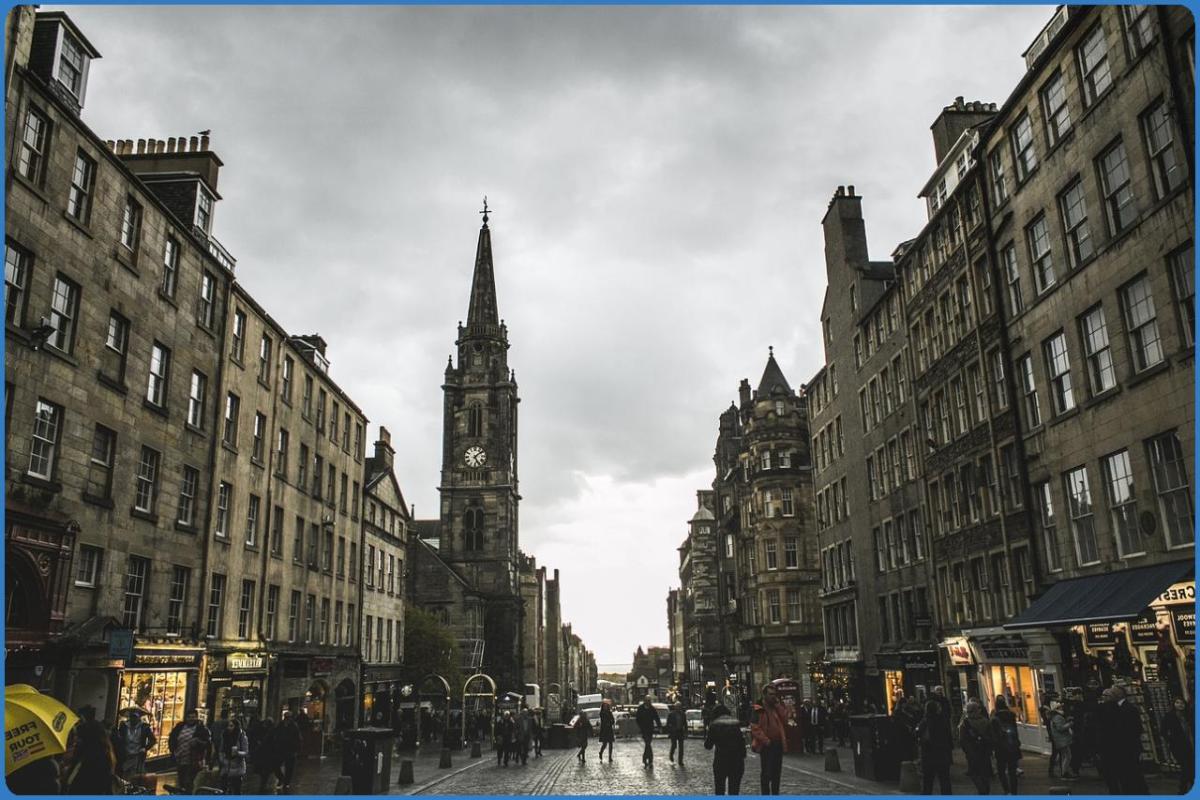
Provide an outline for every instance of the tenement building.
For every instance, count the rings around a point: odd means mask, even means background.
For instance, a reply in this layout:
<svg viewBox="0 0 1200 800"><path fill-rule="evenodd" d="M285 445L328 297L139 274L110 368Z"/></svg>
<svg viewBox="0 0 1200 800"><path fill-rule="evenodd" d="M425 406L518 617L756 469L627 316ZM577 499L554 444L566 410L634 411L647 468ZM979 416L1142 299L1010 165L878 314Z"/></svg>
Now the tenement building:
<svg viewBox="0 0 1200 800"><path fill-rule="evenodd" d="M679 549L680 557L679 569L680 589L677 596L676 613L671 619L672 649L679 695L697 706L703 702L706 691L723 685L726 674L722 649L718 602L718 563L716 521L713 511L714 494L712 490L698 490L697 495L697 509L689 523L688 535ZM676 620L679 624L678 635L675 629Z"/></svg>
<svg viewBox="0 0 1200 800"><path fill-rule="evenodd" d="M143 707L160 738L150 757L165 753L165 734L198 700L203 641L207 509L212 488L208 469L217 431L215 409L233 261L212 238L218 159L198 137L163 143L175 153L135 163L118 155L80 119L97 51L64 13L41 13L25 5L12 10L9 46L11 73L6 96L6 140L11 159L6 177L6 635L8 679L52 691L72 707L93 706L101 719L129 706Z"/></svg>

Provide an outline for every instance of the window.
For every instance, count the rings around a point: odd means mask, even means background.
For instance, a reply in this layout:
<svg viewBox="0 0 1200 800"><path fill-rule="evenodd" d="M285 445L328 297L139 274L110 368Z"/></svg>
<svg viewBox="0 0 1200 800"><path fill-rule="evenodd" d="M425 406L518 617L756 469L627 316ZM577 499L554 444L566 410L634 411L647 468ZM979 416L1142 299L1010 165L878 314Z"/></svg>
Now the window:
<svg viewBox="0 0 1200 800"><path fill-rule="evenodd" d="M1087 369L1090 389L1093 397L1115 387L1115 379L1110 347L1103 309L1100 305L1081 316L1080 323L1087 364Z"/></svg>
<svg viewBox="0 0 1200 800"><path fill-rule="evenodd" d="M1001 150L998 146L990 155L989 159L991 174L994 205L998 207L1004 204L1008 198L1008 191L1006 183L1005 168Z"/></svg>
<svg viewBox="0 0 1200 800"><path fill-rule="evenodd" d="M351 421L349 412L343 412L343 418L342 439L341 443L342 449L348 451L350 446L350 435Z"/></svg>
<svg viewBox="0 0 1200 800"><path fill-rule="evenodd" d="M268 640L275 640L277 631L276 628L276 621L278 614L280 587L277 585L269 585L265 612L264 633L264 638Z"/></svg>
<svg viewBox="0 0 1200 800"><path fill-rule="evenodd" d="M1071 267L1077 267L1091 258L1094 252L1091 242L1082 182L1077 178L1072 184L1058 199Z"/></svg>
<svg viewBox="0 0 1200 800"><path fill-rule="evenodd" d="M355 422L354 452L356 460L360 459L363 449L363 423Z"/></svg>
<svg viewBox="0 0 1200 800"><path fill-rule="evenodd" d="M331 461L326 474L326 490L325 499L329 506L333 506L335 502L335 486L336 472Z"/></svg>
<svg viewBox="0 0 1200 800"><path fill-rule="evenodd" d="M1178 159L1173 146L1174 134L1165 103L1160 100L1141 117L1143 135L1153 171L1156 197L1161 199L1184 182L1186 172Z"/></svg>
<svg viewBox="0 0 1200 800"><path fill-rule="evenodd" d="M306 597L305 606L304 639L307 643L314 640L315 609L316 601L315 595L309 593Z"/></svg>
<svg viewBox="0 0 1200 800"><path fill-rule="evenodd" d="M319 455L315 455L313 461L312 495L317 499L321 498L322 483L324 474L324 462L323 457Z"/></svg>
<svg viewBox="0 0 1200 800"><path fill-rule="evenodd" d="M1044 356L1049 378L1053 411L1056 416L1075 408L1067 347L1065 335L1060 331L1043 344Z"/></svg>
<svg viewBox="0 0 1200 800"><path fill-rule="evenodd" d="M785 569L796 569L799 567L798 558L798 540L794 537L786 537L784 541Z"/></svg>
<svg viewBox="0 0 1200 800"><path fill-rule="evenodd" d="M333 401L329 421L330 441L336 444L339 438L339 429L340 407L338 401Z"/></svg>
<svg viewBox="0 0 1200 800"><path fill-rule="evenodd" d="M56 74L57 80L74 96L81 99L82 84L85 67L85 59L81 48L74 38L64 32L61 37L61 45Z"/></svg>
<svg viewBox="0 0 1200 800"><path fill-rule="evenodd" d="M142 208L132 196L127 196L125 202L123 210L120 234L120 244L131 253L135 254L138 249L141 234Z"/></svg>
<svg viewBox="0 0 1200 800"><path fill-rule="evenodd" d="M102 549L87 545L80 545L78 559L75 566L74 583L76 587L95 588L98 582Z"/></svg>
<svg viewBox="0 0 1200 800"><path fill-rule="evenodd" d="M1103 26L1098 23L1084 39L1077 52L1083 87L1083 105L1088 108L1111 87L1111 76L1107 57L1108 45Z"/></svg>
<svg viewBox="0 0 1200 800"><path fill-rule="evenodd" d="M1071 127L1070 112L1066 102L1067 96L1064 77L1061 71L1056 71L1049 81L1044 85L1041 91L1041 97L1043 112L1046 124L1046 132L1048 144L1051 148L1063 139Z"/></svg>
<svg viewBox="0 0 1200 800"><path fill-rule="evenodd" d="M1072 531L1078 566L1084 566L1100 562L1100 556L1095 529L1093 508L1091 500L1086 468L1082 466L1066 473L1064 477Z"/></svg>
<svg viewBox="0 0 1200 800"><path fill-rule="evenodd" d="M1154 33L1151 20L1150 6L1144 5L1128 5L1121 7L1131 58L1136 56L1148 49L1154 37Z"/></svg>
<svg viewBox="0 0 1200 800"><path fill-rule="evenodd" d="M767 570L778 570L777 555L777 541L771 540L764 543L766 566Z"/></svg>
<svg viewBox="0 0 1200 800"><path fill-rule="evenodd" d="M348 563L350 567L348 577L351 582L356 582L358 578L359 563L358 558L358 547L356 542L351 541L350 546Z"/></svg>
<svg viewBox="0 0 1200 800"><path fill-rule="evenodd" d="M344 471L341 475L340 491L339 496L339 505L340 511L343 515L347 513L348 495L348 475Z"/></svg>
<svg viewBox="0 0 1200 800"><path fill-rule="evenodd" d="M151 404L160 408L164 407L167 399L170 359L170 350L156 341L152 346L149 365L146 401Z"/></svg>
<svg viewBox="0 0 1200 800"><path fill-rule="evenodd" d="M226 581L226 576L218 573L213 573L211 581L207 613L206 636L210 638L217 638L221 635L222 610Z"/></svg>
<svg viewBox="0 0 1200 800"><path fill-rule="evenodd" d="M232 336L232 344L231 355L234 360L240 363L243 359L244 355L246 330L246 314L240 309L236 309L234 313L234 318Z"/></svg>
<svg viewBox="0 0 1200 800"><path fill-rule="evenodd" d="M211 329L214 325L216 306L216 278L207 271L202 274L201 278L197 317L197 323L203 327Z"/></svg>
<svg viewBox="0 0 1200 800"><path fill-rule="evenodd" d="M1023 397L1023 404L1022 409L1026 430L1030 430L1041 425L1040 409L1031 356L1026 354L1017 361L1017 373L1020 378Z"/></svg>
<svg viewBox="0 0 1200 800"><path fill-rule="evenodd" d="M206 397L207 383L207 377L195 369L192 374L189 389L188 411L187 420L188 424L197 429L203 429L204 423L204 409Z"/></svg>
<svg viewBox="0 0 1200 800"><path fill-rule="evenodd" d="M986 260L981 260L975 264L976 278L976 285L978 289L978 304L981 318L985 318L991 315L993 311L992 284L992 276Z"/></svg>
<svg viewBox="0 0 1200 800"><path fill-rule="evenodd" d="M955 376L951 381L951 392L955 407L955 435L962 435L971 429L966 396L961 378Z"/></svg>
<svg viewBox="0 0 1200 800"><path fill-rule="evenodd" d="M304 537L306 526L305 520L301 517L297 515L295 522L293 540L293 561L296 563L303 563Z"/></svg>
<svg viewBox="0 0 1200 800"><path fill-rule="evenodd" d="M316 428L319 433L325 432L325 419L327 394L324 388L318 389L318 398L316 416Z"/></svg>
<svg viewBox="0 0 1200 800"><path fill-rule="evenodd" d="M877 570L881 573L886 571L888 567L886 544L881 529L877 527L873 529L873 538L875 546L877 565Z"/></svg>
<svg viewBox="0 0 1200 800"><path fill-rule="evenodd" d="M302 491L308 491L308 473L309 451L307 445L301 444L299 448L298 469L296 486Z"/></svg>
<svg viewBox="0 0 1200 800"><path fill-rule="evenodd" d="M1194 345L1195 324L1194 305L1194 247L1189 243L1185 248L1177 251L1169 257L1169 263L1182 332L1182 344L1188 348Z"/></svg>
<svg viewBox="0 0 1200 800"><path fill-rule="evenodd" d="M63 413L60 407L39 398L35 408L35 417L30 449L30 461L28 471L30 475L48 480L51 480L55 471L57 450Z"/></svg>
<svg viewBox="0 0 1200 800"><path fill-rule="evenodd" d="M781 504L782 508L782 516L787 517L791 517L795 515L794 507L793 490L790 488L784 488L781 490L782 498Z"/></svg>
<svg viewBox="0 0 1200 800"><path fill-rule="evenodd" d="M1033 494L1038 510L1042 531L1042 538L1046 569L1051 572L1061 571L1062 566L1057 537L1057 528L1051 486L1049 482L1042 482L1034 487Z"/></svg>
<svg viewBox="0 0 1200 800"><path fill-rule="evenodd" d="M320 624L319 641L326 644L329 640L330 624L330 600L327 598L322 598L320 612ZM390 627L391 623L389 620L389 641L390 639ZM389 650L390 648L390 640L389 642Z"/></svg>
<svg viewBox="0 0 1200 800"><path fill-rule="evenodd" d="M761 469L766 470L771 469L771 452L768 450L763 450L760 454Z"/></svg>
<svg viewBox="0 0 1200 800"><path fill-rule="evenodd" d="M289 437L288 430L280 428L278 435L276 458L276 473L281 476L286 477L287 473L287 464Z"/></svg>
<svg viewBox="0 0 1200 800"><path fill-rule="evenodd" d="M240 412L240 399L236 394L228 392L224 418L223 444L236 448L237 444Z"/></svg>
<svg viewBox="0 0 1200 800"><path fill-rule="evenodd" d="M94 161L85 154L82 149L76 153L72 174L67 207L67 216L79 223L86 225L89 220L95 179L96 165Z"/></svg>
<svg viewBox="0 0 1200 800"><path fill-rule="evenodd" d="M768 613L768 621L772 624L777 624L781 622L780 593L778 589L771 589L766 592Z"/></svg>
<svg viewBox="0 0 1200 800"><path fill-rule="evenodd" d="M1019 462L1016 456L1015 446L1011 443L1000 448L1000 455L1006 483L1005 489L1010 505L1014 509L1023 507L1022 485Z"/></svg>
<svg viewBox="0 0 1200 800"><path fill-rule="evenodd" d="M39 186L43 181L49 141L50 124L46 116L38 109L29 106L25 116L16 170L21 177Z"/></svg>
<svg viewBox="0 0 1200 800"><path fill-rule="evenodd" d="M326 572L332 572L333 564L333 533L331 529L325 529L323 539L323 544L321 557L322 565L322 569Z"/></svg>
<svg viewBox="0 0 1200 800"><path fill-rule="evenodd" d="M1110 236L1116 236L1126 230L1133 224L1137 211L1131 187L1131 178L1123 142L1119 141L1102 154L1097 162Z"/></svg>
<svg viewBox="0 0 1200 800"><path fill-rule="evenodd" d="M138 556L130 556L127 563L127 569L123 602L122 619L123 627L138 631L141 625L144 609L144 599L149 568L149 560Z"/></svg>
<svg viewBox="0 0 1200 800"><path fill-rule="evenodd" d="M1055 284L1056 279L1051 251L1048 227L1044 215L1040 215L1037 219L1026 228L1026 235L1036 290L1039 295Z"/></svg>
<svg viewBox="0 0 1200 800"><path fill-rule="evenodd" d="M1116 540L1118 556L1124 558L1143 553L1145 549L1139 538L1137 506L1133 477L1127 450L1123 450L1102 459L1112 529Z"/></svg>
<svg viewBox="0 0 1200 800"><path fill-rule="evenodd" d="M163 256L163 272L160 287L162 294L169 298L173 298L176 290L178 273L179 251L179 243L172 237L168 236L165 241Z"/></svg>
<svg viewBox="0 0 1200 800"><path fill-rule="evenodd" d="M229 518L231 505L232 485L226 482L221 482L219 486L218 495L217 509L214 534L218 537L227 538L229 533Z"/></svg>
<svg viewBox="0 0 1200 800"><path fill-rule="evenodd" d="M355 613L355 604L349 602L346 607L346 644L351 646L355 644L355 635L354 621L357 619Z"/></svg>
<svg viewBox="0 0 1200 800"><path fill-rule="evenodd" d="M190 568L175 565L172 569L168 595L166 626L168 635L179 635L182 630L189 584L190 580Z"/></svg>
<svg viewBox="0 0 1200 800"><path fill-rule="evenodd" d="M1164 530L1168 547L1173 548L1194 544L1194 532L1193 515L1186 460L1183 449L1176 434L1173 430L1147 441L1147 449L1157 497L1159 514Z"/></svg>
<svg viewBox="0 0 1200 800"><path fill-rule="evenodd" d="M103 500L111 500L111 493L115 454L116 433L104 426L98 424L95 426L85 493L87 497Z"/></svg>
<svg viewBox="0 0 1200 800"><path fill-rule="evenodd" d="M28 291L31 256L6 239L5 270L6 323L18 326L23 325Z"/></svg>
<svg viewBox="0 0 1200 800"><path fill-rule="evenodd" d="M239 601L238 616L238 639L250 639L251 625L255 591L255 582L251 580L243 580Z"/></svg>
<svg viewBox="0 0 1200 800"><path fill-rule="evenodd" d="M336 645L340 645L344 643L342 639L342 633L343 601L339 600L335 602L333 618L333 634L332 643Z"/></svg>
<svg viewBox="0 0 1200 800"><path fill-rule="evenodd" d="M978 362L973 362L967 366L966 372L972 406L972 412L976 424L982 423L989 418L984 379Z"/></svg>
<svg viewBox="0 0 1200 800"><path fill-rule="evenodd" d="M290 405L291 401L291 397L292 385L294 362L291 356L284 356L281 378L281 396L284 401Z"/></svg>
<svg viewBox="0 0 1200 800"><path fill-rule="evenodd" d="M199 471L195 468L184 465L182 469L182 473L177 515L176 521L181 525L189 527L195 525L196 498L199 481Z"/></svg>
<svg viewBox="0 0 1200 800"><path fill-rule="evenodd" d="M288 640L293 642L297 640L299 633L299 618L301 598L301 591L293 590L290 597L289 609L288 632Z"/></svg>
<svg viewBox="0 0 1200 800"><path fill-rule="evenodd" d="M263 461L265 449L265 438L267 421L265 415L260 412L256 412L253 429L252 456L252 460L259 462Z"/></svg>
<svg viewBox="0 0 1200 800"><path fill-rule="evenodd" d="M69 353L73 351L75 329L79 306L80 292L79 286L59 273L55 279L53 289L49 323L53 330L48 340L48 344L63 352Z"/></svg>
<svg viewBox="0 0 1200 800"><path fill-rule="evenodd" d="M259 497L253 494L249 494L248 500L245 544L250 547L256 547L258 541L259 519L261 501Z"/></svg>
<svg viewBox="0 0 1200 800"><path fill-rule="evenodd" d="M344 577L345 571L346 541L345 537L339 537L337 545L336 568L336 573L339 578Z"/></svg>
<svg viewBox="0 0 1200 800"><path fill-rule="evenodd" d="M195 224L207 235L211 232L211 226L213 207L213 198L205 189L199 188L198 193Z"/></svg>
<svg viewBox="0 0 1200 800"><path fill-rule="evenodd" d="M1026 112L1021 114L1014 126L1010 130L1010 136L1018 183L1023 183L1038 165L1038 161L1034 146L1032 127L1029 114Z"/></svg>
<svg viewBox="0 0 1200 800"><path fill-rule="evenodd" d="M1020 281L1020 271L1017 261L1016 246L1010 242L1004 249L1001 256L1005 270L1008 287L1008 296L1010 317L1017 317L1024 309Z"/></svg>
<svg viewBox="0 0 1200 800"><path fill-rule="evenodd" d="M271 555L277 557L281 557L283 552L283 518L284 512L282 506L274 506L271 529L269 547Z"/></svg>
<svg viewBox="0 0 1200 800"><path fill-rule="evenodd" d="M161 453L148 447L142 446L136 478L134 510L148 514L152 514L155 508L158 494L158 482Z"/></svg>
<svg viewBox="0 0 1200 800"><path fill-rule="evenodd" d="M272 339L264 334L260 343L260 355L258 376L259 380L265 383L269 382L270 377L271 355L273 343Z"/></svg>
<svg viewBox="0 0 1200 800"><path fill-rule="evenodd" d="M1141 372L1163 360L1162 345L1158 330L1154 302L1148 278L1144 274L1121 290L1132 359L1135 373Z"/></svg>

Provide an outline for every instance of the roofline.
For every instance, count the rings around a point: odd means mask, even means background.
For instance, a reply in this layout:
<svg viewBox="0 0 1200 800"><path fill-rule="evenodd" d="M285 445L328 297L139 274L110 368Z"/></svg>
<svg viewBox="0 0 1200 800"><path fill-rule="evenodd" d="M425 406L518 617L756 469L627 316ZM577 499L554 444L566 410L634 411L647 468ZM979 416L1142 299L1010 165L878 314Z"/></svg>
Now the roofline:
<svg viewBox="0 0 1200 800"><path fill-rule="evenodd" d="M64 11L49 11L45 12L37 11L34 18L34 24L41 20L61 21L87 50L90 58L98 59L103 57Z"/></svg>

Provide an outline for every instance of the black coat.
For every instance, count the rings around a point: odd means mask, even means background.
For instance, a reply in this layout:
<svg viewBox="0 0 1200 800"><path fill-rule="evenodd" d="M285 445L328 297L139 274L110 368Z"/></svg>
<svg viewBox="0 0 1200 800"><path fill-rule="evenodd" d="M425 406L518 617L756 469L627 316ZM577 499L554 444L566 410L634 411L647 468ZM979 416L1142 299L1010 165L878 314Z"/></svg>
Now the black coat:
<svg viewBox="0 0 1200 800"><path fill-rule="evenodd" d="M746 754L745 740L737 719L726 712L715 716L707 725L704 748L714 750L714 768L728 769L744 762Z"/></svg>
<svg viewBox="0 0 1200 800"><path fill-rule="evenodd" d="M1190 715L1180 714L1173 709L1163 716L1162 732L1171 753L1176 762L1182 764L1191 762L1194 757L1194 736L1193 721Z"/></svg>
<svg viewBox="0 0 1200 800"><path fill-rule="evenodd" d="M917 738L919 745L922 764L929 767L949 766L954 743L948 723L940 715L934 716L926 715L917 728Z"/></svg>
<svg viewBox="0 0 1200 800"><path fill-rule="evenodd" d="M1119 705L1113 702L1101 703L1097 716L1097 733L1099 744L1099 755L1104 765L1119 771L1140 770L1140 758L1142 750L1142 727L1139 711L1130 700Z"/></svg>
<svg viewBox="0 0 1200 800"><path fill-rule="evenodd" d="M615 738L614 734L615 716L609 707L602 707L599 716L599 741L604 742L613 743Z"/></svg>
<svg viewBox="0 0 1200 800"><path fill-rule="evenodd" d="M993 774L991 757L994 745L993 732L987 718L981 716L982 724L973 725L968 717L964 717L959 726L959 742L967 760L967 775L982 777L989 777Z"/></svg>
<svg viewBox="0 0 1200 800"><path fill-rule="evenodd" d="M638 706L635 717L640 732L644 735L652 734L657 730L662 729L662 721L658 714L657 710L650 706L643 704Z"/></svg>

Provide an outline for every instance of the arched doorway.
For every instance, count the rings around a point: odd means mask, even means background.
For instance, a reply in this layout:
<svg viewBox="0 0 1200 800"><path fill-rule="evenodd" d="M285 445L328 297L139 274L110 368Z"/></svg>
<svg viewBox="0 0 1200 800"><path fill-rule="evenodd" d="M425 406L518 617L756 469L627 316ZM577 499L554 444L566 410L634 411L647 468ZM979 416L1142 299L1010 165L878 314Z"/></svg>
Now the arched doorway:
<svg viewBox="0 0 1200 800"><path fill-rule="evenodd" d="M336 708L335 731L354 728L356 688L352 680L346 678L338 684L334 691Z"/></svg>

